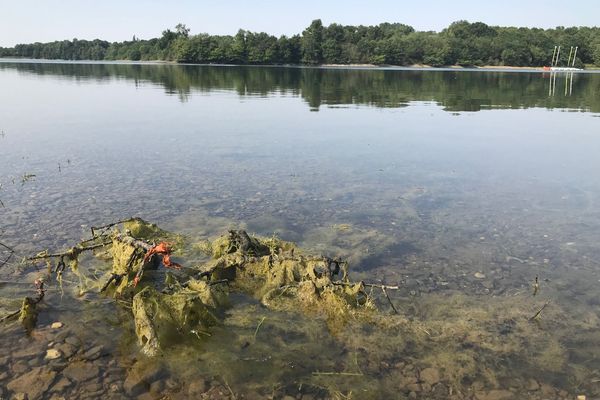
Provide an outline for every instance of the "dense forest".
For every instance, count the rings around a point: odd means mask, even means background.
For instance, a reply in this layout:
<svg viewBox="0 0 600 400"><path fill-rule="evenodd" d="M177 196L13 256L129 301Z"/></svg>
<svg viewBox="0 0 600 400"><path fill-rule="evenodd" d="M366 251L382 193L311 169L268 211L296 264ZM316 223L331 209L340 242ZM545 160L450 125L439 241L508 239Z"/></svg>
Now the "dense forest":
<svg viewBox="0 0 600 400"><path fill-rule="evenodd" d="M453 65L470 66L493 65L528 66L542 66L550 63L554 46L559 45L565 50L573 46L579 46L575 66L594 65L600 66L600 27L559 27L551 29L504 27L490 26L480 22L470 23L466 21L455 22L440 32L417 32L410 26L398 23L385 23L375 26L343 26L335 23L325 27L320 20L316 20L299 35L275 37L266 33L257 33L241 30L233 36L223 36L204 34L190 35L190 29L180 23L172 30L164 30L161 37L148 40L134 38L130 41L112 43L100 40L67 40L48 43L18 44L13 48L0 48L0 57L14 57L73 60L159 60L186 63L260 64L357 64L402 65L425 64L435 66ZM566 65L568 51L562 51L560 65Z"/></svg>

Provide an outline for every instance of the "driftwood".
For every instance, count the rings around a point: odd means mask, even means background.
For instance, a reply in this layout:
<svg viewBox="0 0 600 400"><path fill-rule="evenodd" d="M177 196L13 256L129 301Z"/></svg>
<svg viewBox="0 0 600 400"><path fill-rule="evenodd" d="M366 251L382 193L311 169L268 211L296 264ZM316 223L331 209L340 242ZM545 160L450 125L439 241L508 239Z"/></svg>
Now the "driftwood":
<svg viewBox="0 0 600 400"><path fill-rule="evenodd" d="M548 306L551 301L549 300L544 303L544 304L533 316L529 318L529 321L532 321L539 317L543 310Z"/></svg>

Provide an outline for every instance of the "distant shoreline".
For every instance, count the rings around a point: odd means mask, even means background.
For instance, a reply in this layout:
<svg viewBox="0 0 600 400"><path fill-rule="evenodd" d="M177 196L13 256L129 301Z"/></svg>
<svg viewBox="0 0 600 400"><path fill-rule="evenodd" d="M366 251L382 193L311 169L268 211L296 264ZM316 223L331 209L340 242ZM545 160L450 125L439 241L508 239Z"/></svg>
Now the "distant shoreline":
<svg viewBox="0 0 600 400"><path fill-rule="evenodd" d="M424 64L416 64L404 66L396 65L354 64L322 64L318 65L276 64L231 64L209 63L180 63L172 61L156 60L141 61L121 60L72 60L50 59L38 59L18 58L0 57L0 63L8 63L12 62L21 63L62 64L126 65L169 65L192 66L253 67L277 67L300 68L333 69L362 69L385 70L419 70L442 71L476 71L525 72L549 72L540 67L502 66L487 65L481 66L467 66L453 65L436 67ZM593 67L589 67L580 71L574 71L575 73L600 72L600 68Z"/></svg>

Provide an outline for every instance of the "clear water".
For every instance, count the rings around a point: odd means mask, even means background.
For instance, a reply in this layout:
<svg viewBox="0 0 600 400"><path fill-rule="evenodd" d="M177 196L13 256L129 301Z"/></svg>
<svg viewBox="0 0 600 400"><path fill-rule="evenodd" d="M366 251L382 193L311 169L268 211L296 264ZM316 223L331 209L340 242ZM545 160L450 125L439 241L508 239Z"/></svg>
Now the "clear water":
<svg viewBox="0 0 600 400"><path fill-rule="evenodd" d="M578 394L600 395L598 296L600 292L600 177L600 74L546 75L537 72L443 71L1 62L0 71L0 241L13 247L19 255L1 269L0 308L11 311L30 290L35 272L18 270L16 260L45 248L60 249L79 240L90 227L137 215L168 229L200 238L216 236L235 226L263 235L275 234L312 251L349 258L355 278L401 285L391 296L407 320L423 324L427 351L412 352L410 337L400 346L390 345L385 355L359 352L371 340L387 340L365 330L351 333L365 342L350 349L349 341L331 336L323 322L272 313L251 304L233 312L222 333L202 343L194 353L184 344L163 360L177 386L154 391L189 397L188 385L199 376L225 388L223 396L253 398L291 394L300 384L311 389L304 396L374 398L395 393L401 399L414 389L423 398L444 397L427 387L406 389L402 363L418 370L432 366L442 372L441 383L457 397L497 389L535 398L548 388L547 399ZM2 325L1 352L50 340L43 327L56 320L64 321L85 346L101 342L117 364L99 368L128 368L139 359L127 311L91 292L80 297L68 290L62 297L55 286L49 290L39 332L29 339L15 325ZM239 348L265 315L265 333L281 339L263 338L246 353ZM458 373L452 361L464 350L485 374ZM355 364L364 370L360 378L341 375L319 376L314 371L352 370ZM453 334L471 347L449 348L440 337ZM490 337L459 337L470 329L460 321L468 321ZM297 318L298 331L284 331L277 323ZM552 301L537 322L525 321L548 300ZM541 293L532 297L531 285L537 275L541 283ZM63 393L74 395L86 387L76 382ZM20 374L9 367L0 387ZM110 393L110 379L103 377L98 384ZM528 391L531 378L543 387ZM515 320L519 329L506 333ZM89 268L103 268L90 259Z"/></svg>

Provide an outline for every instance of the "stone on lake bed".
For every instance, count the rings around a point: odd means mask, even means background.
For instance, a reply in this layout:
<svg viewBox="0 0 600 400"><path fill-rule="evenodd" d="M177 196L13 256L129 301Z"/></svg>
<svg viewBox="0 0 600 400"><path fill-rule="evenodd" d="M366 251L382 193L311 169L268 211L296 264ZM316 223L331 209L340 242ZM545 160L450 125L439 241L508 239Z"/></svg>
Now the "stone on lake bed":
<svg viewBox="0 0 600 400"><path fill-rule="evenodd" d="M500 390L496 389L490 391L486 393L475 393L475 399L480 400L509 400L515 398L515 393L507 390Z"/></svg>
<svg viewBox="0 0 600 400"><path fill-rule="evenodd" d="M485 278L485 274L484 274L480 272L475 272L474 277L478 279L483 279Z"/></svg>
<svg viewBox="0 0 600 400"><path fill-rule="evenodd" d="M65 325L61 322L55 322L51 324L51 328L54 329L59 329L63 327Z"/></svg>
<svg viewBox="0 0 600 400"><path fill-rule="evenodd" d="M77 382L83 382L91 379L98 376L100 372L98 367L90 363L82 361L77 361L70 364L64 369L63 374L65 376L71 380Z"/></svg>
<svg viewBox="0 0 600 400"><path fill-rule="evenodd" d="M47 360L53 360L61 357L61 355L62 355L60 351L56 349L48 349L44 358Z"/></svg>
<svg viewBox="0 0 600 400"><path fill-rule="evenodd" d="M39 367L37 368L33 368L27 373L9 382L6 387L13 392L26 394L28 399L40 399L53 382L56 376L56 372L43 367Z"/></svg>
<svg viewBox="0 0 600 400"><path fill-rule="evenodd" d="M440 381L440 376L439 371L435 368L426 368L421 371L419 375L421 380L426 383L432 386L438 382Z"/></svg>

